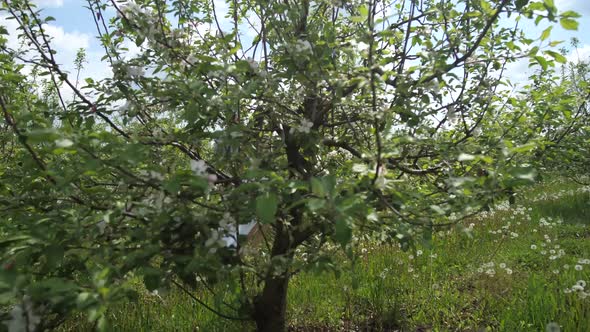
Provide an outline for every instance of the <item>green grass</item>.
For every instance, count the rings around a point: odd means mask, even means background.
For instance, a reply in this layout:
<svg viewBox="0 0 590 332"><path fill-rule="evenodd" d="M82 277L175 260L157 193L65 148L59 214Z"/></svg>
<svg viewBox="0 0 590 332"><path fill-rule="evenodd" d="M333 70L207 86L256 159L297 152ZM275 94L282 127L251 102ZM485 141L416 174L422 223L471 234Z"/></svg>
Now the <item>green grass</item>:
<svg viewBox="0 0 590 332"><path fill-rule="evenodd" d="M577 294L563 292L581 279L589 283L585 290L590 291L590 265L577 263L581 259L590 259L590 193L568 182L552 182L529 189L519 199L520 206L467 221L463 225L475 224L469 234L455 229L436 232L431 249L422 248L422 253L402 251L395 246L381 246L366 244L357 250L366 250L354 265L348 263L339 279L332 273L302 273L292 280L289 290L288 320L292 331L332 331L336 330L387 331L544 331L548 323L555 322L561 325L561 331L586 331L590 325L590 296L583 300ZM160 298L145 293L138 302L124 304L109 311L108 316L116 331L245 331L253 329L251 324L223 320L192 302L191 298L174 291ZM81 331L90 328L83 319L67 321L62 330ZM577 271L576 264L583 268Z"/></svg>

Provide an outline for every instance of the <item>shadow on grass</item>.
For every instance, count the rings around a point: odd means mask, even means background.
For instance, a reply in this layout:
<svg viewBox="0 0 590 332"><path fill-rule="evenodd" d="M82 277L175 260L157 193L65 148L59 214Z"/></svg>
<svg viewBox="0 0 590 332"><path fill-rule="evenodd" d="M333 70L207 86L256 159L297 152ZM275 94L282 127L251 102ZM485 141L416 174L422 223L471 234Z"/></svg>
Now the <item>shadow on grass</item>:
<svg viewBox="0 0 590 332"><path fill-rule="evenodd" d="M535 212L540 216L555 218L561 218L566 224L590 224L590 193L585 192L581 194L566 196L559 199L538 201L531 204Z"/></svg>

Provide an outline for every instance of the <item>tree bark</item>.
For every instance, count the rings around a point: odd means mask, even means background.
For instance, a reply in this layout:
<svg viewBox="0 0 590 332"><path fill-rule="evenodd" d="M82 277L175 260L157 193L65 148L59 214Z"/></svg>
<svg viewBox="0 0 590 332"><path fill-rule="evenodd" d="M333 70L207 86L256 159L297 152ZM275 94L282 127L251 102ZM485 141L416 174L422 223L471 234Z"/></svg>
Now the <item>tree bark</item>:
<svg viewBox="0 0 590 332"><path fill-rule="evenodd" d="M285 332L287 327L286 320L287 294L289 279L289 271L288 267L285 271L275 271L272 265L265 276L263 292L256 297L254 305L254 317L257 327L257 332ZM281 220L277 220L275 224L275 234L271 251L271 258L282 256L289 260L293 258L292 241L290 232L283 224Z"/></svg>
<svg viewBox="0 0 590 332"><path fill-rule="evenodd" d="M286 331L287 325L286 318L287 296L287 292L289 280L288 276L284 275L280 276L267 278L263 291L255 305L255 319L258 332L282 332Z"/></svg>

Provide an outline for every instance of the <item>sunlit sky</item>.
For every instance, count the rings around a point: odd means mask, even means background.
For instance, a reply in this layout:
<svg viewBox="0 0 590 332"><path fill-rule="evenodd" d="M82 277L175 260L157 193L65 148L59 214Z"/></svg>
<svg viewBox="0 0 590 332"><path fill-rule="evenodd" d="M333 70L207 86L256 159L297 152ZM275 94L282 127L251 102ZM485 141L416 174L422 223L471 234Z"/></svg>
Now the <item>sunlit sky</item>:
<svg viewBox="0 0 590 332"><path fill-rule="evenodd" d="M110 71L106 63L99 61L104 54L96 36L96 28L90 12L86 7L87 2L82 0L36 0L37 5L44 9L43 13L54 17L56 20L46 27L47 32L53 39L53 46L58 53L57 60L69 71L73 71L72 65L76 52L80 48L86 48L89 62L81 75L84 77L92 77L96 79L109 75ZM580 49L576 52L572 52L568 57L574 61L578 56L585 60L590 59L590 0L554 0L559 10L575 10L583 16L579 20L580 24L577 31L566 31L556 24L548 41L561 40L565 41L561 46L568 46L572 36L580 39ZM527 60L509 65L508 74L514 83L524 82L533 69L529 69ZM538 38L543 31L549 24L545 20L537 26L531 21L526 20L520 25L531 38ZM10 46L16 46L15 21L6 19L5 14L0 14L0 25L6 26L10 34L9 40ZM218 9L227 8L224 0L215 0ZM513 23L505 19L502 23L508 25ZM136 49L134 44L129 44L131 50Z"/></svg>

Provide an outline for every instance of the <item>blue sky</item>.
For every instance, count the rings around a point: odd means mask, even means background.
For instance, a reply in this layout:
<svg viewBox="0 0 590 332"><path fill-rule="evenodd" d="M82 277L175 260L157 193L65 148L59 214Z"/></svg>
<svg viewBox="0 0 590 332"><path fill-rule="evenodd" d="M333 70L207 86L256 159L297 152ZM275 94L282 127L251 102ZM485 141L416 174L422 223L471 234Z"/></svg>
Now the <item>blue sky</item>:
<svg viewBox="0 0 590 332"><path fill-rule="evenodd" d="M44 14L53 16L56 20L47 27L47 31L53 38L54 47L58 53L57 60L72 72L72 64L77 48L86 48L89 60L83 73L84 77L90 76L96 79L110 75L110 70L106 64L99 61L103 54L100 46L96 38L96 29L90 11L83 7L87 5L86 0L35 0L38 6L44 9ZM574 10L582 14L578 31L567 31L561 28L559 24L555 25L549 40L565 40L564 46L569 46L569 40L573 37L577 37L581 43L580 55L586 59L590 59L590 0L554 0L559 10ZM522 61L509 65L509 76L515 83L524 82L532 70L528 68L528 62ZM537 38L548 25L545 21L536 26L532 21L524 20L521 26L531 38ZM0 16L0 25L5 25L11 33L15 31L14 21L7 21L4 16ZM223 0L215 0L218 8L227 8ZM15 47L16 40L14 32L10 40ZM511 25L514 23L506 20L504 24ZM129 44L130 49L135 49L134 44ZM574 59L573 54L569 58Z"/></svg>

